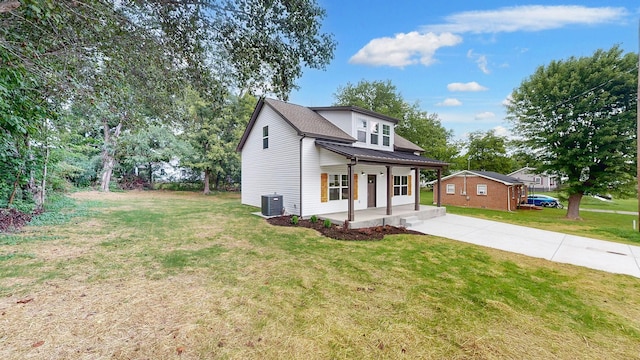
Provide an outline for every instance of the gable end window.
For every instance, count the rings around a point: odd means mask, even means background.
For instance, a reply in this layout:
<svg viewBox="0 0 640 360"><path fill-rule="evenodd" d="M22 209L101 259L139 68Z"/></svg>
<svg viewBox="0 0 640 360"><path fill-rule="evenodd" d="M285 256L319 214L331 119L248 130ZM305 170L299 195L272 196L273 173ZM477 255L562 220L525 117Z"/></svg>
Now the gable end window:
<svg viewBox="0 0 640 360"><path fill-rule="evenodd" d="M477 195L480 196L486 196L487 194L487 185L485 184L478 184L477 187Z"/></svg>
<svg viewBox="0 0 640 360"><path fill-rule="evenodd" d="M446 187L446 194L455 194L455 184L447 184Z"/></svg>
<svg viewBox="0 0 640 360"><path fill-rule="evenodd" d="M269 146L269 131L268 126L264 126L263 129L263 149L267 149Z"/></svg>
<svg viewBox="0 0 640 360"><path fill-rule="evenodd" d="M394 176L394 186L393 190L394 192L394 196L404 195L408 195L408 176Z"/></svg>

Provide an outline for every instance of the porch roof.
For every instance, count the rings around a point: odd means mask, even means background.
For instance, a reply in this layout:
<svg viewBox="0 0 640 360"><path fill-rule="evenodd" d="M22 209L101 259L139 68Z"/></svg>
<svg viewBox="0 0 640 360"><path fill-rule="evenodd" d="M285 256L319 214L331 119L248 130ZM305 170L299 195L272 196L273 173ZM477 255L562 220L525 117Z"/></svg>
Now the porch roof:
<svg viewBox="0 0 640 360"><path fill-rule="evenodd" d="M338 144L324 141L316 140L316 145L327 150L346 157L348 159L354 160L358 162L373 163L384 165L406 165L425 168L442 168L450 165L445 162L420 156L410 152L394 151L386 151L370 149Z"/></svg>

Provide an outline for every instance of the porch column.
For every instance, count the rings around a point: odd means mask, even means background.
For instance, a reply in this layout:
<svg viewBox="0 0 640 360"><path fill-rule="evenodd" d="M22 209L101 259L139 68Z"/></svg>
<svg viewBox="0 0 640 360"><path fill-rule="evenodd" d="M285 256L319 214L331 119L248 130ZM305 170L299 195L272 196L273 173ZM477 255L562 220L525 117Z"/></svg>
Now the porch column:
<svg viewBox="0 0 640 360"><path fill-rule="evenodd" d="M419 212L420 208L420 168L414 168L415 172L414 189L414 193L415 193L414 197L415 201L415 205L414 210Z"/></svg>
<svg viewBox="0 0 640 360"><path fill-rule="evenodd" d="M437 197L437 207L440 207L441 205L441 180L442 170L443 169L439 168L437 170L437 185L438 183L437 190L438 188Z"/></svg>
<svg viewBox="0 0 640 360"><path fill-rule="evenodd" d="M354 199L353 176L353 164L348 164L348 189L349 193L348 206L348 221L350 222L354 221Z"/></svg>
<svg viewBox="0 0 640 360"><path fill-rule="evenodd" d="M386 166L387 174L387 200L386 215L392 215L392 206L393 188L393 184L392 167L389 165Z"/></svg>

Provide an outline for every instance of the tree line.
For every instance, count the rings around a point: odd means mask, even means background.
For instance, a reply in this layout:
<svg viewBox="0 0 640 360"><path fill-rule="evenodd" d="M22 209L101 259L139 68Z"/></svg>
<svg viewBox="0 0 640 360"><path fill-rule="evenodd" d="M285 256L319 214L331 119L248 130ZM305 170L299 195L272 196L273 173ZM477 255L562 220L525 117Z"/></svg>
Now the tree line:
<svg viewBox="0 0 640 360"><path fill-rule="evenodd" d="M256 96L272 96L286 100L305 68L322 69L331 61L336 44L332 36L319 30L326 12L311 0L0 0L0 208L15 207L30 209L42 207L47 190L98 184L103 192L113 188L112 177L123 178L140 168L150 181L156 164L178 157L182 165L204 176L205 193L227 181L240 182L239 157L234 150L256 103ZM457 141L436 114L423 111L420 104L406 102L391 81L363 81L338 88L335 94L335 105L355 105L399 119L396 132L425 149L425 156L451 163L450 172L467 168L507 173L526 165L566 179L564 186L569 198L568 217L577 218L580 198L587 193L616 192L635 193L636 148L637 56L615 46L608 50L597 50L592 56L553 61L540 67L512 91L506 115L516 138L508 139L492 131L469 133L467 139Z"/></svg>

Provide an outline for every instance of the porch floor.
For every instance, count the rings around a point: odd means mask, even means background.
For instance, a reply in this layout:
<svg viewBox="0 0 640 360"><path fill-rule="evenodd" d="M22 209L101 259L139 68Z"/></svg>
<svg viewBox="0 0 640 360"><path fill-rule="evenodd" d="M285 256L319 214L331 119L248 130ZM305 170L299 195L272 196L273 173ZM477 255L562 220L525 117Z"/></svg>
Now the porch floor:
<svg viewBox="0 0 640 360"><path fill-rule="evenodd" d="M446 208L433 206L420 205L420 210L416 211L413 204L392 206L392 215L386 215L386 207L376 208L371 208L360 210L356 210L354 214L354 220L349 225L350 228L360 228L389 225L396 226L402 225L400 220L416 216L419 220L423 220L446 215ZM319 219L328 219L333 223L339 225L343 225L348 216L348 212L333 213L318 215Z"/></svg>

